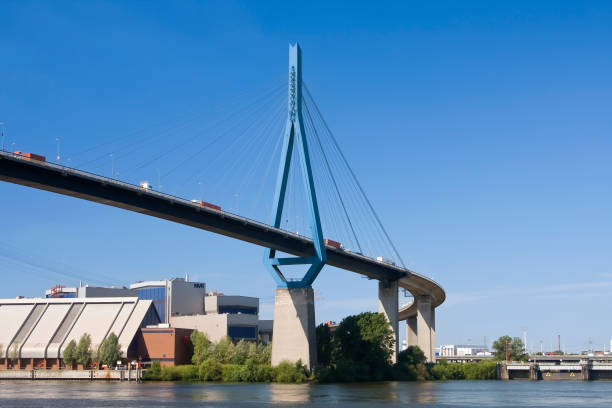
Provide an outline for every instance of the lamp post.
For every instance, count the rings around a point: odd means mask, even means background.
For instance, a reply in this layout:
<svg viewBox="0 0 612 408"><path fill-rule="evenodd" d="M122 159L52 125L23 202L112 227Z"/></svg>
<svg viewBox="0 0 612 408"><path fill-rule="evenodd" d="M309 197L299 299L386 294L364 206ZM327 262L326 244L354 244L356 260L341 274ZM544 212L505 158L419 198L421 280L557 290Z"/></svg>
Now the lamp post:
<svg viewBox="0 0 612 408"><path fill-rule="evenodd" d="M61 162L60 161L60 138L56 138L57 148L57 163Z"/></svg>
<svg viewBox="0 0 612 408"><path fill-rule="evenodd" d="M114 156L111 152L110 156L111 160L111 178L114 178Z"/></svg>

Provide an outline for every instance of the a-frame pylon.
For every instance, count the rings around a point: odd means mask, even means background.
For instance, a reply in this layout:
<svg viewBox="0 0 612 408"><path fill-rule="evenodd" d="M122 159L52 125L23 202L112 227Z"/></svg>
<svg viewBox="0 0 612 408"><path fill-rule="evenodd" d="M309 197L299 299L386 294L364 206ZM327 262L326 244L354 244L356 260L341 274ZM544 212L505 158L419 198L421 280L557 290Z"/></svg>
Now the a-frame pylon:
<svg viewBox="0 0 612 408"><path fill-rule="evenodd" d="M310 224L315 253L309 257L286 257L280 258L275 256L276 251L272 249L266 249L264 257L264 263L276 282L279 288L305 288L310 287L326 262L326 254L311 166L307 141L303 123L302 110L302 96L301 49L297 43L289 47L288 115L276 185L271 225L277 228L281 225L282 215L286 192L287 182L291 166L291 161L294 146L297 145L304 189L310 216ZM283 265L311 265L301 280L290 280L286 279L279 267Z"/></svg>

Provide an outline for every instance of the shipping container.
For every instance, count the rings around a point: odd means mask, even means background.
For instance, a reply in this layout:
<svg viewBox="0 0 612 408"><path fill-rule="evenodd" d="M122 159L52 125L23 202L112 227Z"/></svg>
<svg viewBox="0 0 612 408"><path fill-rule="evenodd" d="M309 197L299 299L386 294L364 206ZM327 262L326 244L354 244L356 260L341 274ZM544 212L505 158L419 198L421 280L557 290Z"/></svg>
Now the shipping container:
<svg viewBox="0 0 612 408"><path fill-rule="evenodd" d="M330 246L338 249L342 249L342 244L339 242L332 240L328 239L324 239L324 243L326 246Z"/></svg>
<svg viewBox="0 0 612 408"><path fill-rule="evenodd" d="M29 160L35 160L43 162L47 161L46 160L45 156L38 155L33 153L23 153L22 157Z"/></svg>

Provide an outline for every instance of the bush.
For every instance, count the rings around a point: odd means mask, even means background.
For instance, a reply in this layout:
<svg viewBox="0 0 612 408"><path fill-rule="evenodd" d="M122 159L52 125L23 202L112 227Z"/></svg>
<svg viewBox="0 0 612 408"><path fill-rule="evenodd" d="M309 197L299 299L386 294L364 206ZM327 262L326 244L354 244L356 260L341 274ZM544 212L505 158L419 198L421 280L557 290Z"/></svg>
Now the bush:
<svg viewBox="0 0 612 408"><path fill-rule="evenodd" d="M243 365L240 375L241 381L246 382L271 382L274 378L274 371L271 366L267 365L258 364L255 360L250 359L247 360L245 365Z"/></svg>
<svg viewBox="0 0 612 408"><path fill-rule="evenodd" d="M242 373L242 366L238 365L230 364L225 364L222 369L222 380L226 382L240 382Z"/></svg>
<svg viewBox="0 0 612 408"><path fill-rule="evenodd" d="M301 383L306 381L307 377L303 366L301 360L293 364L286 360L281 362L278 366L274 367L274 379L276 382L287 383Z"/></svg>
<svg viewBox="0 0 612 408"><path fill-rule="evenodd" d="M199 368L199 376L200 380L205 381L219 381L223 379L223 368L222 364L215 360L211 358L209 358L202 363Z"/></svg>
<svg viewBox="0 0 612 408"><path fill-rule="evenodd" d="M166 366L161 369L161 379L165 381L177 381L175 380L189 381L198 380L198 368L193 365L181 365L179 366Z"/></svg>
<svg viewBox="0 0 612 408"><path fill-rule="evenodd" d="M160 380L161 378L161 366L159 361L154 361L151 366L152 367L148 369L144 372L143 379L148 380Z"/></svg>
<svg viewBox="0 0 612 408"><path fill-rule="evenodd" d="M496 362L492 361L481 361L477 363L473 362L467 363L453 363L449 364L445 360L441 360L438 364L433 364L430 369L430 372L433 377L438 380L460 380L464 379L473 380L481 380L496 379Z"/></svg>
<svg viewBox="0 0 612 408"><path fill-rule="evenodd" d="M417 346L410 346L398 354L397 362L393 368L393 378L397 380L406 381L423 381L431 378L431 375L426 364L426 357L422 350Z"/></svg>

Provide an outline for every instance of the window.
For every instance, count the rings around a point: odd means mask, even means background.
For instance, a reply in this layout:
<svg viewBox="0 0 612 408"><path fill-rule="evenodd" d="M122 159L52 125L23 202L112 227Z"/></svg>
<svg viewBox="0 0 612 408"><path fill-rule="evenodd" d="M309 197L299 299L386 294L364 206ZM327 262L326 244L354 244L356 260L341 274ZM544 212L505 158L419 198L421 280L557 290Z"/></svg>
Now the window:
<svg viewBox="0 0 612 408"><path fill-rule="evenodd" d="M257 308L252 307L240 306L219 306L218 309L218 313L221 314L239 314L237 313L256 315L257 313Z"/></svg>
<svg viewBox="0 0 612 408"><path fill-rule="evenodd" d="M153 300L153 303L161 320L162 323L166 323L165 315L166 303L166 287L154 287L152 288L144 288L138 290L138 298L144 300Z"/></svg>
<svg viewBox="0 0 612 408"><path fill-rule="evenodd" d="M257 339L257 328L252 326L248 327L242 326L228 326L228 336L234 339Z"/></svg>

